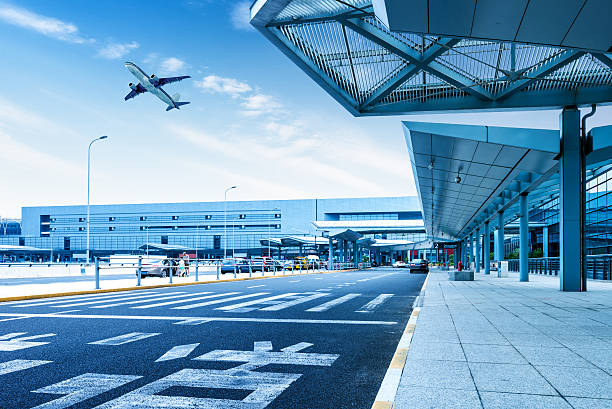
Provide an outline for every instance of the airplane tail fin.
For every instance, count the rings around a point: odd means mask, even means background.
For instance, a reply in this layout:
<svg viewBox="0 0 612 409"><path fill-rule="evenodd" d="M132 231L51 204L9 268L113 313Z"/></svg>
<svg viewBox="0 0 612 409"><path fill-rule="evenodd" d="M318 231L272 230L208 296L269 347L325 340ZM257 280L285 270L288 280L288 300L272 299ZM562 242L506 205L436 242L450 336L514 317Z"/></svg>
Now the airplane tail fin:
<svg viewBox="0 0 612 409"><path fill-rule="evenodd" d="M176 106L169 105L166 109L166 111L169 111L175 108L179 109L179 107L187 104L189 104L191 103L186 101L184 102L175 102L175 104Z"/></svg>

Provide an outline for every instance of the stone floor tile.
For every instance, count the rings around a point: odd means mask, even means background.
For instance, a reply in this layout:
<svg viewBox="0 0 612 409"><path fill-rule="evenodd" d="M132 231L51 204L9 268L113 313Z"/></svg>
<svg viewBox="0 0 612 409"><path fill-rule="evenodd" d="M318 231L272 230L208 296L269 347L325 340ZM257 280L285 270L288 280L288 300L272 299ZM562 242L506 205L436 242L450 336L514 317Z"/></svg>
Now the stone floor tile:
<svg viewBox="0 0 612 409"><path fill-rule="evenodd" d="M484 344L505 345L509 345L509 343L502 335L497 332L477 332L463 331L458 333L460 341L463 343L476 344Z"/></svg>
<svg viewBox="0 0 612 409"><path fill-rule="evenodd" d="M504 363L519 364L527 364L527 361L517 352L515 348L511 346L497 345L465 344L463 344L464 353L468 362Z"/></svg>
<svg viewBox="0 0 612 409"><path fill-rule="evenodd" d="M520 352L529 363L535 366L542 365L562 366L581 367L592 367L592 364L567 348L555 348L536 346L515 345L516 349Z"/></svg>
<svg viewBox="0 0 612 409"><path fill-rule="evenodd" d="M395 409L439 409L443 408L448 409L481 409L482 407L476 391L470 391L453 389L431 388L427 388L411 386L405 386L401 385L397 391Z"/></svg>
<svg viewBox="0 0 612 409"><path fill-rule="evenodd" d="M569 397L568 396L567 401L576 409L612 409L612 400L602 399L581 398Z"/></svg>
<svg viewBox="0 0 612 409"><path fill-rule="evenodd" d="M537 368L544 377L564 396L612 399L612 377L598 368L578 368L555 366L538 366Z"/></svg>
<svg viewBox="0 0 612 409"><path fill-rule="evenodd" d="M572 409L572 406L567 403L561 396L549 396L525 394L500 393L494 392L480 392L480 395L484 409L565 409Z"/></svg>
<svg viewBox="0 0 612 409"><path fill-rule="evenodd" d="M470 390L475 390L475 386L466 362L454 361L420 360L411 358L407 360L400 383L400 385L413 386Z"/></svg>
<svg viewBox="0 0 612 409"><path fill-rule="evenodd" d="M408 359L440 360L451 361L465 361L466 359L460 344L456 343L430 342L425 342L418 340L412 342L408 354Z"/></svg>
<svg viewBox="0 0 612 409"><path fill-rule="evenodd" d="M528 365L502 364L480 363L469 362L469 366L471 370L476 385L479 391L487 391L517 393L524 393L548 395L557 395L556 391L549 384L532 366Z"/></svg>

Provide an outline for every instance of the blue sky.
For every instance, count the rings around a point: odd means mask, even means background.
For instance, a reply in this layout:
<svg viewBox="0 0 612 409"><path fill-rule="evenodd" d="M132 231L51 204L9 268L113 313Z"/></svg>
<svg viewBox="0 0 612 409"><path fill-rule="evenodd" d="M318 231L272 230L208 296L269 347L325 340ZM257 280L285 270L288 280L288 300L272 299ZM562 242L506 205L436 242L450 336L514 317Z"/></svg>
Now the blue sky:
<svg viewBox="0 0 612 409"><path fill-rule="evenodd" d="M103 0L94 2L77 0L0 2L0 49L2 53L0 100L0 168L3 190L0 208L1 217L20 217L20 206L86 203L86 151L90 139L106 133L110 138L95 145L92 164L93 203L119 203L221 200L226 186L239 185L230 198L238 200L405 195L416 193L400 125L401 117L353 118L292 63L248 25L248 1L192 0L134 2ZM163 103L147 93L124 103L132 77L122 64L128 60L159 76L191 75L193 79L165 87L170 94L181 93L181 100L192 101L184 109L165 112ZM548 128L557 128L558 112L541 111L532 113L435 115L405 117L414 120Z"/></svg>

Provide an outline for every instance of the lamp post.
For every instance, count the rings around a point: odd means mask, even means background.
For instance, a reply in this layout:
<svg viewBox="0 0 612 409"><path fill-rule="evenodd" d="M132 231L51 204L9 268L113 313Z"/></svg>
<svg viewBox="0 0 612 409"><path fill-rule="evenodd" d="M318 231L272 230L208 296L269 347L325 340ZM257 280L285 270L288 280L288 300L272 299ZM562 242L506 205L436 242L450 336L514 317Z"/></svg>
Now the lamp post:
<svg viewBox="0 0 612 409"><path fill-rule="evenodd" d="M91 262L90 261L90 164L91 148L94 142L108 138L107 134L94 139L89 143L88 149L87 180L87 246L86 253L87 263Z"/></svg>
<svg viewBox="0 0 612 409"><path fill-rule="evenodd" d="M271 255L271 242L270 244L271 236L271 222L268 222L268 257L273 258ZM281 210L278 208L274 208L276 209L271 209L275 212L275 216L276 216L276 212Z"/></svg>
<svg viewBox="0 0 612 409"><path fill-rule="evenodd" d="M227 195L228 191L232 190L237 188L237 186L233 186L226 189L225 188L224 195L224 259L226 259L227 239L227 204L226 206L227 199ZM233 252L232 255L233 257Z"/></svg>

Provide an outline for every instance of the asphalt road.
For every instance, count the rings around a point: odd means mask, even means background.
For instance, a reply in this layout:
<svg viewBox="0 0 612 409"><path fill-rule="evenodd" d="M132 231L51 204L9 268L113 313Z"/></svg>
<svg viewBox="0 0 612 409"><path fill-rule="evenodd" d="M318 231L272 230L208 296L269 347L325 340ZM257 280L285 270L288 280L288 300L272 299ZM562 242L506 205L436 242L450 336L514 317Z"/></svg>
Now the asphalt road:
<svg viewBox="0 0 612 409"><path fill-rule="evenodd" d="M401 270L379 268L365 271L263 279L14 302L0 304L0 408L101 408L105 409L200 408L231 409L278 408L370 408L401 336L425 276Z"/></svg>

